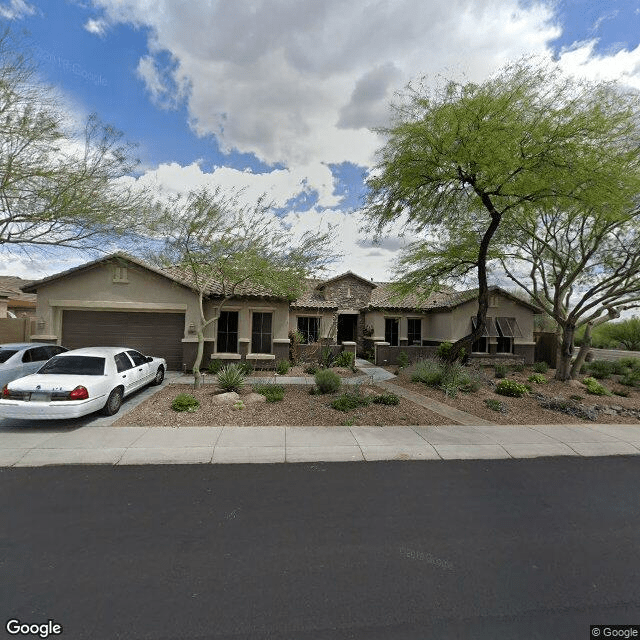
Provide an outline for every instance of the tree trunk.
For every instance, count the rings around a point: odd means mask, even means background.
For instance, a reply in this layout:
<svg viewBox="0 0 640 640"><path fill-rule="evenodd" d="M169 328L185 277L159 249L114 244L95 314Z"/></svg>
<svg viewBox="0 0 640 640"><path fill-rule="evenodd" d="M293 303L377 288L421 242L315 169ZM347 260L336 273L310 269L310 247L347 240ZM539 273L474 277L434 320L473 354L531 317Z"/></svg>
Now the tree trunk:
<svg viewBox="0 0 640 640"><path fill-rule="evenodd" d="M204 332L202 328L199 328L197 335L198 339L198 347L195 361L193 366L194 384L194 389L199 389L202 385L202 375L200 371L200 366L202 362L204 350Z"/></svg>
<svg viewBox="0 0 640 640"><path fill-rule="evenodd" d="M570 377L573 379L577 379L580 370L585 361L586 356L590 349L592 344L592 322L586 324L584 337L576 359L571 369Z"/></svg>
<svg viewBox="0 0 640 640"><path fill-rule="evenodd" d="M562 337L562 341L556 373L555 379L562 381L568 380L571 376L571 360L573 355L574 349L573 345L575 332L575 324L566 324L563 326Z"/></svg>
<svg viewBox="0 0 640 640"><path fill-rule="evenodd" d="M489 295L487 275L487 259L489 246L492 238L500 225L501 215L495 209L489 197L485 194L477 192L491 216L491 221L481 240L479 247L477 267L478 275L478 311L476 316L477 322L476 329L470 334L456 341L451 348L449 360L452 362L458 359L462 348L468 349L467 356L471 353L473 342L482 336L486 328L486 318L489 300Z"/></svg>

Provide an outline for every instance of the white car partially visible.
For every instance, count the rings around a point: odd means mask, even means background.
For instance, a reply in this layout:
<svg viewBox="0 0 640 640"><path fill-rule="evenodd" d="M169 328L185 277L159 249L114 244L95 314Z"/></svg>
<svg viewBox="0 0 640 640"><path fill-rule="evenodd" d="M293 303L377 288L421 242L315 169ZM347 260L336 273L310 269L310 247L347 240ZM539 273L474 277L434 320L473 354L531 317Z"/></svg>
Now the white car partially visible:
<svg viewBox="0 0 640 640"><path fill-rule="evenodd" d="M21 419L55 419L80 417L100 410L106 415L114 415L119 411L124 397L150 383L158 385L163 382L167 362L161 358L148 357L135 350L118 347L91 347L68 351L51 358L35 373L10 382L3 387L0 402L0 416Z"/></svg>

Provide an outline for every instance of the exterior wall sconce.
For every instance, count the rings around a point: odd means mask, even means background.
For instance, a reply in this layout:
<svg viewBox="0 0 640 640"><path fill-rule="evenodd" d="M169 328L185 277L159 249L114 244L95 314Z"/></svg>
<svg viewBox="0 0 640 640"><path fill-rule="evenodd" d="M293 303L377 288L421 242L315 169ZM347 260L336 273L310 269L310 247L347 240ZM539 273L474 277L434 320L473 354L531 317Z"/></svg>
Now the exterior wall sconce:
<svg viewBox="0 0 640 640"><path fill-rule="evenodd" d="M195 324L192 322L193 323L189 323L188 330L189 333L191 334L195 334L196 332Z"/></svg>

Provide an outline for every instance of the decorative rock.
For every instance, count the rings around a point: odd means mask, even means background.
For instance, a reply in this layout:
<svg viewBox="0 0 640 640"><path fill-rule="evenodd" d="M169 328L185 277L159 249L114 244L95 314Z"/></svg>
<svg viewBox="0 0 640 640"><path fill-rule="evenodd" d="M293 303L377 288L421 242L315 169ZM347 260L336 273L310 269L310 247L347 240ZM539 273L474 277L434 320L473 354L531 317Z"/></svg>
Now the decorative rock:
<svg viewBox="0 0 640 640"><path fill-rule="evenodd" d="M266 402L266 398L264 395L252 392L252 393L245 395L242 399L245 404L262 403Z"/></svg>
<svg viewBox="0 0 640 640"><path fill-rule="evenodd" d="M237 402L240 398L239 394L235 392L225 392L227 393L218 394L213 396L213 401L222 404Z"/></svg>

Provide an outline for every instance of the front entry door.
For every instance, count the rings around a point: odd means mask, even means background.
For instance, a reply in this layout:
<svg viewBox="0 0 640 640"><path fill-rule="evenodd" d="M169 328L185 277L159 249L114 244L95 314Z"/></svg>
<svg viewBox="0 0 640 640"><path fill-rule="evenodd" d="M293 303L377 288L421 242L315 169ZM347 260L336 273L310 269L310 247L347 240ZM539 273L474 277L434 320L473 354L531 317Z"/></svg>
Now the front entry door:
<svg viewBox="0 0 640 640"><path fill-rule="evenodd" d="M357 342L357 334L358 314L339 314L337 326L337 343L340 344L343 342L348 341Z"/></svg>

